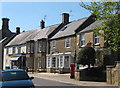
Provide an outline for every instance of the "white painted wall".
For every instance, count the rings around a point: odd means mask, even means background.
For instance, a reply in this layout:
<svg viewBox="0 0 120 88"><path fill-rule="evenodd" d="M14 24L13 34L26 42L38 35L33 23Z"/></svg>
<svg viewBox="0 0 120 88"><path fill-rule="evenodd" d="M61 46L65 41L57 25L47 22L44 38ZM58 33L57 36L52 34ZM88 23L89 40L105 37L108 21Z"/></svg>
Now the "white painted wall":
<svg viewBox="0 0 120 88"><path fill-rule="evenodd" d="M7 49L5 47L4 50L4 55L3 66L3 70L5 70L6 66L11 66L10 62L11 64L10 60L10 56L9 58L8 55L6 53Z"/></svg>
<svg viewBox="0 0 120 88"><path fill-rule="evenodd" d="M7 48L4 48L4 56L3 65L3 69L7 68L6 67L6 66L10 66L11 68L11 63L10 58L12 58L7 55L10 54L12 54L13 50L13 46L10 46L12 47L7 47L9 48L8 53L8 54L6 53L7 49ZM24 53L22 52L26 53L26 44L22 45L18 45L21 46L21 53ZM17 49L18 46L14 46L15 47L16 47L16 52L15 52L17 55L18 51L18 47Z"/></svg>

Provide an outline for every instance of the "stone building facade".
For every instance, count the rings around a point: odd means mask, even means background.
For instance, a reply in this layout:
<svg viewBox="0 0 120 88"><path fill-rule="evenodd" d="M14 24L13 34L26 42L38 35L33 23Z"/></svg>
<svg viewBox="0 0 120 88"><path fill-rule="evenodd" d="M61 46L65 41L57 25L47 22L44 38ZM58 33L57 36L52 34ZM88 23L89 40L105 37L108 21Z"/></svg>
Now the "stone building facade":
<svg viewBox="0 0 120 88"><path fill-rule="evenodd" d="M107 78L107 83L110 84L118 86L120 86L120 61L116 61L116 65L115 66L111 65L113 66L107 66L107 75L106 80Z"/></svg>
<svg viewBox="0 0 120 88"><path fill-rule="evenodd" d="M75 65L76 57L76 52L78 51L79 47L78 43L77 45L77 40L79 40L77 34L78 33L82 30L89 25L94 22L93 17L93 16L86 17L81 19L69 22L69 14L65 14L67 18L65 22L64 21L63 19L63 23L67 24L58 32L51 38L50 39L50 52L51 53L47 54L47 71L50 72L56 72L63 73L70 72L70 64L74 63Z"/></svg>

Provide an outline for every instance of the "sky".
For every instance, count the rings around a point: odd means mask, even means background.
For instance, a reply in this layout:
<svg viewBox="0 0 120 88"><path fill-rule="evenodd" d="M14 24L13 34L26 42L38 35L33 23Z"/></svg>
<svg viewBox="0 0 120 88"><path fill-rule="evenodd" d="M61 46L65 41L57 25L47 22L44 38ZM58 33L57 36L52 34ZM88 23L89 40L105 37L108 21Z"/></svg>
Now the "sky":
<svg viewBox="0 0 120 88"><path fill-rule="evenodd" d="M10 19L9 24L9 29L13 32L15 32L16 28L16 27L20 27L21 31L21 32L25 30L25 31L29 30L36 29L40 28L40 21L43 20L45 21L45 25L46 27L49 26L57 24L60 24L62 21L62 13L69 13L70 15L70 21L72 21L77 20L81 18L90 16L91 15L89 11L79 6L80 2L30 2L26 1L28 2L1 2L0 5L0 9L2 14L0 14L1 19L6 17ZM1 21L0 28L2 27L2 19ZM89 2L84 2L87 3Z"/></svg>

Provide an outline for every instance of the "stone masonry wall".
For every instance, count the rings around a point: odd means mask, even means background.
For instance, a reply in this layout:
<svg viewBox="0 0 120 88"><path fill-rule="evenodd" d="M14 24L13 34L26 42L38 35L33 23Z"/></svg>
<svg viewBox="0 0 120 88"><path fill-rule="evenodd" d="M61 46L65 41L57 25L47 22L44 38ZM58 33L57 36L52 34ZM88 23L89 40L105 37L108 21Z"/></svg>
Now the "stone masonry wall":
<svg viewBox="0 0 120 88"><path fill-rule="evenodd" d="M107 83L110 84L120 86L120 61L118 61L117 60L116 65L115 67L111 66L107 66Z"/></svg>

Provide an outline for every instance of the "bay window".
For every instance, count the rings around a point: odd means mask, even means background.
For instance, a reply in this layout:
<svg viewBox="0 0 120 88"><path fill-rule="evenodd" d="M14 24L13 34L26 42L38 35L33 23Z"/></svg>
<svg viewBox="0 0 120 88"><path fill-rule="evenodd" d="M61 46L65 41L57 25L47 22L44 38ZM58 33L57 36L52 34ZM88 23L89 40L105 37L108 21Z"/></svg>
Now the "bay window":
<svg viewBox="0 0 120 88"><path fill-rule="evenodd" d="M52 67L56 67L56 58L54 56L52 59Z"/></svg>
<svg viewBox="0 0 120 88"><path fill-rule="evenodd" d="M60 67L63 67L63 56L60 56Z"/></svg>

